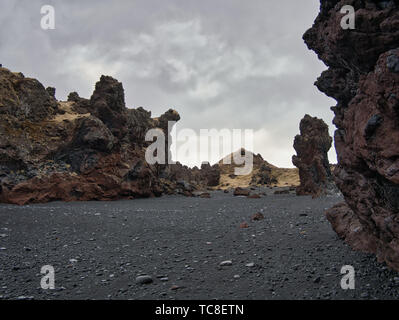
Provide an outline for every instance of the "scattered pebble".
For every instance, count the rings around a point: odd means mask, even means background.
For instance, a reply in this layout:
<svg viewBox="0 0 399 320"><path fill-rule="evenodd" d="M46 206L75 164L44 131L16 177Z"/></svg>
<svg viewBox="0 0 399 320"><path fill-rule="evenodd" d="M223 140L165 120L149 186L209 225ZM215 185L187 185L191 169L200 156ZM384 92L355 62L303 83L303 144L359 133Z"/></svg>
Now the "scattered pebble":
<svg viewBox="0 0 399 320"><path fill-rule="evenodd" d="M232 261L231 260L227 260L222 262L221 261L220 266L231 266L232 265Z"/></svg>
<svg viewBox="0 0 399 320"><path fill-rule="evenodd" d="M249 228L249 227L248 223L244 222L240 224L240 228L243 229Z"/></svg>
<svg viewBox="0 0 399 320"><path fill-rule="evenodd" d="M138 276L136 279L136 283L141 285L144 284L149 284L153 282L153 280L151 276L147 275L141 275L143 276Z"/></svg>

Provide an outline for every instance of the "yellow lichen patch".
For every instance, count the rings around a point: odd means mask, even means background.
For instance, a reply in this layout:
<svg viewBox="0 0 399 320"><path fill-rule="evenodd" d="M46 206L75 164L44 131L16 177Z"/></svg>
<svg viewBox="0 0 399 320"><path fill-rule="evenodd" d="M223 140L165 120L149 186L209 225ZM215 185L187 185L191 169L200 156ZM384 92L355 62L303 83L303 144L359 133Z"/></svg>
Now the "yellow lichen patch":
<svg viewBox="0 0 399 320"><path fill-rule="evenodd" d="M73 121L79 119L85 117L89 117L91 113L84 114L80 114L72 110L72 108L73 102L64 102L60 101L58 105L59 109L63 110L66 113L62 114L56 114L54 118L49 121L52 122Z"/></svg>
<svg viewBox="0 0 399 320"><path fill-rule="evenodd" d="M300 183L299 172L297 168L274 168L276 169L272 169L272 176L276 178L278 182L276 186L280 187L287 186L298 186Z"/></svg>
<svg viewBox="0 0 399 320"><path fill-rule="evenodd" d="M236 176L233 178L229 177L229 174L221 174L220 181L219 185L221 189L233 188L240 187L248 187L250 183L252 178L252 174L248 175Z"/></svg>
<svg viewBox="0 0 399 320"><path fill-rule="evenodd" d="M35 142L46 141L44 140L47 136L44 131L44 127L45 129L46 122L41 122L35 123L28 121L22 121L18 126L18 127L9 126L5 127L5 131L8 136L17 137L17 138L21 137L25 137L30 140Z"/></svg>
<svg viewBox="0 0 399 320"><path fill-rule="evenodd" d="M258 175L263 165L270 169L270 177L275 179L278 182L271 185L277 187L292 186L296 186L300 184L299 173L297 168L279 168L267 162L259 155L252 154L253 156L253 169L250 174L241 176L234 174L237 167L243 167L243 165L235 165L233 160L235 155L240 155L237 153L245 151L245 148L225 157L219 161L219 165L221 172L220 182L218 187L222 189L240 187L245 188L250 186L253 177ZM231 164L224 164L229 162L231 160Z"/></svg>
<svg viewBox="0 0 399 320"><path fill-rule="evenodd" d="M276 187L293 186L299 186L300 182L298 170L297 168L279 168L272 166L271 177L276 179L277 183L271 185ZM222 189L240 187L244 188L249 187L253 176L259 172L259 169L254 169L251 174L247 175L237 176L231 176L232 172L230 170L226 172L222 167L220 182L218 187Z"/></svg>

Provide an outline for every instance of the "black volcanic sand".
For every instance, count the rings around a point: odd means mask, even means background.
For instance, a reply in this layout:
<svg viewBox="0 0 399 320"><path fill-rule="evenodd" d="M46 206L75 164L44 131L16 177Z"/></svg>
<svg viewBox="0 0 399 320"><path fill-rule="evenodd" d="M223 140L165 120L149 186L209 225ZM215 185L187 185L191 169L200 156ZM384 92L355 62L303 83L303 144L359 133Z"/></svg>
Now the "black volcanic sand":
<svg viewBox="0 0 399 320"><path fill-rule="evenodd" d="M211 199L191 198L176 196L128 201L106 202L54 203L24 206L0 205L0 299L293 299L390 299L399 297L399 274L376 262L373 256L353 251L337 238L324 216L323 211L343 199L337 196L314 199L292 195L270 195L257 199L249 199L214 191ZM352 265L356 271L356 289L344 291L340 286L342 265ZM40 289L41 269L44 265L55 266L56 290ZM149 275L154 279L152 284L136 284L136 277L143 274ZM250 216L259 211L265 215L265 220L252 222ZM224 260L232 260L232 266L219 266ZM249 223L249 229L240 229L240 224L245 221Z"/></svg>

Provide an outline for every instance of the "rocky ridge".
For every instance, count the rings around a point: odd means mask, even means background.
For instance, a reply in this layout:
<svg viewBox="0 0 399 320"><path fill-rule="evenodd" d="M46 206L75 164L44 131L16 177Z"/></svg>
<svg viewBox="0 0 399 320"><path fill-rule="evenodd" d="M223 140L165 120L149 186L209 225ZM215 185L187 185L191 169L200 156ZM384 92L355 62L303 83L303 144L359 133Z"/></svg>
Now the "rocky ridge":
<svg viewBox="0 0 399 320"><path fill-rule="evenodd" d="M122 84L112 77L102 76L90 99L81 98L76 92L70 94L67 101L56 101L54 88L45 88L38 80L25 77L22 73L15 73L5 68L0 69L0 202L23 204L35 202L91 200L113 200L123 198L150 197L179 192L191 195L191 191L197 188L217 183L218 173L206 166L202 169L190 169L178 163L174 165L149 165L145 160L145 152L150 143L145 141L145 135L149 129L158 128L168 137L168 121L177 121L181 118L175 110L169 110L158 118L152 118L151 113L140 107L134 109L125 107L124 90ZM184 179L193 184L187 186Z"/></svg>

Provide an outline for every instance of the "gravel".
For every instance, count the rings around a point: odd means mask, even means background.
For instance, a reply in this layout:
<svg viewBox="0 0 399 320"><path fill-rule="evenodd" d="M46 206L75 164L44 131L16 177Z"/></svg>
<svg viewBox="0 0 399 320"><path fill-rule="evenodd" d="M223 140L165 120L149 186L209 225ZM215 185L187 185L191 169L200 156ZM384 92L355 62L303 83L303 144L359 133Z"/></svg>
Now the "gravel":
<svg viewBox="0 0 399 320"><path fill-rule="evenodd" d="M166 196L161 198L111 202L87 202L65 203L58 202L25 206L0 205L0 299L207 299L399 299L399 274L378 263L374 256L353 251L337 237L323 214L324 210L343 200L338 195L314 199L287 194L273 195L273 190L266 189L269 195L258 199L248 199L219 191L211 192L211 199ZM55 290L44 290L40 288L41 268L46 265L54 266L55 273ZM355 290L342 290L340 284L343 276L340 272L343 265L352 265L355 269ZM251 222L251 216L261 211L265 219ZM249 220L249 228L241 229L239 224ZM228 267L222 267L220 262L228 262Z"/></svg>

